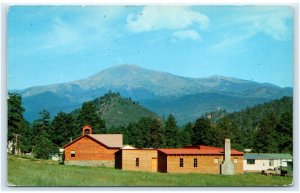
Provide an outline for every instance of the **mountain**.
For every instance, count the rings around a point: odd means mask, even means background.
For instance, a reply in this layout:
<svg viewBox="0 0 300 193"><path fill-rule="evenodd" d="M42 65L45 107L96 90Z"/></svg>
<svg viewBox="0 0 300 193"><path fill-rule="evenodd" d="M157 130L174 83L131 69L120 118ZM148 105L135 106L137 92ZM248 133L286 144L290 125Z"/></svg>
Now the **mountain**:
<svg viewBox="0 0 300 193"><path fill-rule="evenodd" d="M24 102L24 106L27 110L25 112L25 118L30 121L36 119L39 111L50 106L51 109L50 114L56 114L59 110L69 112L71 108L78 108L84 102L98 97L103 95L109 91L118 92L125 97L131 97L133 100L140 101L144 104L151 110L157 112L157 104L161 104L161 101L172 100L177 100L181 97L192 95L199 96L202 94L218 94L218 98L227 97L233 97L229 100L234 101L234 97L251 99L264 101L279 98L283 96L292 96L292 88L282 88L272 84L266 83L259 83L252 81L244 80L221 76L214 76L206 78L190 78L178 76L163 72L146 69L133 65L118 65L120 66L111 67L85 79L65 83L42 86L33 87L18 91L23 96ZM189 103L187 97L182 99ZM151 104L151 100L159 102ZM240 109L244 106L238 107L235 109ZM215 99L211 97L211 102Z"/></svg>
<svg viewBox="0 0 300 193"><path fill-rule="evenodd" d="M179 125L182 125L188 122L196 119L209 112L220 110L225 110L228 112L234 112L258 104L266 102L270 100L269 98L255 97L244 97L228 96L223 94L211 93L196 93L198 94L187 95L180 97L163 97L152 99L141 100L140 102L143 106L153 110L156 113L161 116L166 117L171 114L175 117Z"/></svg>
<svg viewBox="0 0 300 193"><path fill-rule="evenodd" d="M159 118L156 114L138 104L137 102L133 101L129 98L125 98L121 97L118 93L108 93L101 97L95 99L91 101L96 107L97 111L104 120L106 125L108 128L115 127L123 126L125 127L131 122L136 122L140 119L144 117Z"/></svg>

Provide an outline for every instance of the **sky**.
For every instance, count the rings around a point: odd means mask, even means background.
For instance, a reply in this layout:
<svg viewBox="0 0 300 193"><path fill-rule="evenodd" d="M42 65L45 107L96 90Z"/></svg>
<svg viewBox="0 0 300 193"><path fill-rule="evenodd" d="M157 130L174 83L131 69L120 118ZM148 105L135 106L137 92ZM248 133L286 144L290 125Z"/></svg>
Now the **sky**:
<svg viewBox="0 0 300 193"><path fill-rule="evenodd" d="M163 6L127 6L123 5L117 6L28 6L10 6L8 12L8 89L22 89L33 86L60 83L86 78L110 67L122 64L132 64L154 70L162 71L181 76L199 78L220 75L261 82L268 82L283 87L293 87L293 8L286 6L184 6L167 5Z"/></svg>

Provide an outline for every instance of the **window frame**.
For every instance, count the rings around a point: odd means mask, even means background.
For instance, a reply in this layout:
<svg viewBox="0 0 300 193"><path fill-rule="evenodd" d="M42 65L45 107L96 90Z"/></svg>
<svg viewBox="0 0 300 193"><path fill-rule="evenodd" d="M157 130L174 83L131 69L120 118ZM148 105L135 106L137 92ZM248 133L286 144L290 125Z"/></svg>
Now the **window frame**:
<svg viewBox="0 0 300 193"><path fill-rule="evenodd" d="M192 159L194 160L194 168L198 167L198 159L196 158Z"/></svg>
<svg viewBox="0 0 300 193"><path fill-rule="evenodd" d="M76 151L75 150L71 150L70 153L71 158L72 157L76 157Z"/></svg>
<svg viewBox="0 0 300 193"><path fill-rule="evenodd" d="M140 166L140 162L139 158L136 158L135 163L136 161L135 166L138 167Z"/></svg>
<svg viewBox="0 0 300 193"><path fill-rule="evenodd" d="M250 165L255 165L255 159L247 159L247 164Z"/></svg>
<svg viewBox="0 0 300 193"><path fill-rule="evenodd" d="M219 164L219 158L214 158L214 164Z"/></svg>
<svg viewBox="0 0 300 193"><path fill-rule="evenodd" d="M234 158L233 162L234 164L238 164L238 158Z"/></svg>
<svg viewBox="0 0 300 193"><path fill-rule="evenodd" d="M184 167L184 159L183 158L179 158L179 167Z"/></svg>
<svg viewBox="0 0 300 193"><path fill-rule="evenodd" d="M269 162L269 166L274 166L274 159L270 159Z"/></svg>

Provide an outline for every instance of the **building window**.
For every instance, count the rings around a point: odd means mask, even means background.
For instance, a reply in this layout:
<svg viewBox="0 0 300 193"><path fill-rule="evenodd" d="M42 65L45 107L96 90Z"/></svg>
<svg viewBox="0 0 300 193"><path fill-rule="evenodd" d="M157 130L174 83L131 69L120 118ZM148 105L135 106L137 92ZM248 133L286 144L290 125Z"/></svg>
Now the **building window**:
<svg viewBox="0 0 300 193"><path fill-rule="evenodd" d="M184 167L182 166L184 165L183 158L180 158L180 167Z"/></svg>
<svg viewBox="0 0 300 193"><path fill-rule="evenodd" d="M274 166L274 160L272 159L270 160L269 161L269 166Z"/></svg>
<svg viewBox="0 0 300 193"><path fill-rule="evenodd" d="M247 164L255 164L255 159L247 159Z"/></svg>
<svg viewBox="0 0 300 193"><path fill-rule="evenodd" d="M194 167L197 167L198 165L197 158L194 158Z"/></svg>
<svg viewBox="0 0 300 193"><path fill-rule="evenodd" d="M136 158L136 166L139 167L139 158Z"/></svg>
<svg viewBox="0 0 300 193"><path fill-rule="evenodd" d="M75 151L71 151L71 157L75 157Z"/></svg>
<svg viewBox="0 0 300 193"><path fill-rule="evenodd" d="M219 163L219 159L217 158L214 159L214 164L218 164Z"/></svg>
<svg viewBox="0 0 300 193"><path fill-rule="evenodd" d="M238 158L234 158L234 164L237 164L238 162Z"/></svg>

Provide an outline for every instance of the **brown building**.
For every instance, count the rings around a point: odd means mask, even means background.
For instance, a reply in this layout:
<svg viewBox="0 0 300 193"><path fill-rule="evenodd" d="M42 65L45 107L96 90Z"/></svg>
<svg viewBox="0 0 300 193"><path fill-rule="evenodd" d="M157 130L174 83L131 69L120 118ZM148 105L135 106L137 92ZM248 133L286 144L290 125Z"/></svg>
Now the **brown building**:
<svg viewBox="0 0 300 193"><path fill-rule="evenodd" d="M157 172L157 150L155 149L121 149L115 153L115 157L116 163L115 167L119 169L125 170L142 171Z"/></svg>
<svg viewBox="0 0 300 193"><path fill-rule="evenodd" d="M202 173L221 174L221 165L224 160L224 148L220 148L200 145L201 146L192 146L183 148L173 149L158 149L158 172L177 173ZM234 174L238 174L243 172L243 153L236 150L231 150L231 160L234 165Z"/></svg>
<svg viewBox="0 0 300 193"><path fill-rule="evenodd" d="M123 145L123 134L92 134L92 129L90 125L85 125L82 129L82 136L69 143L64 146L65 151L64 152L64 163L67 165L73 165L94 166L98 166L115 167L115 157L114 153L118 151Z"/></svg>

